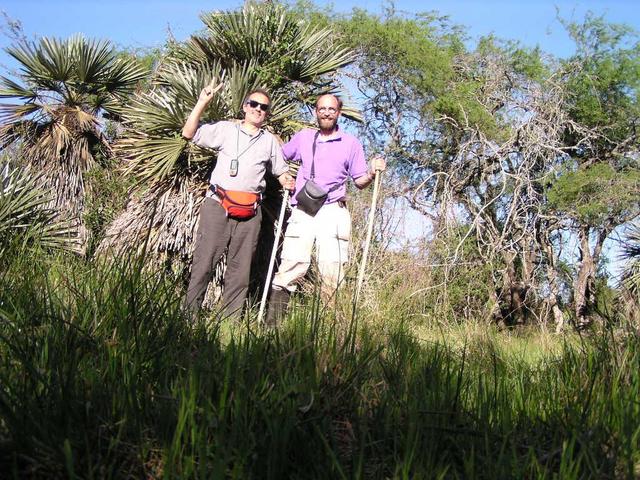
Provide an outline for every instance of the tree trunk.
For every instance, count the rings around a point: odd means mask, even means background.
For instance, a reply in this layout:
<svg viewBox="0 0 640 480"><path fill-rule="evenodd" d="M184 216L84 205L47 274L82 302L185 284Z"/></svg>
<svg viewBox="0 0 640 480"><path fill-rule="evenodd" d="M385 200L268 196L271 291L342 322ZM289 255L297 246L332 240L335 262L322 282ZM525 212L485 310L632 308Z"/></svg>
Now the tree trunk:
<svg viewBox="0 0 640 480"><path fill-rule="evenodd" d="M543 249L547 259L546 266L547 281L549 282L549 295L544 301L547 306L548 310L552 312L556 333L561 333L564 328L565 317L559 305L559 284L556 258L553 250L553 246L546 233L541 233L538 240Z"/></svg>
<svg viewBox="0 0 640 480"><path fill-rule="evenodd" d="M519 278L514 265L518 255L514 252L504 252L502 257L506 267L502 273L502 284L500 288L496 288L496 294L491 296L494 301L494 306L492 310L492 315L497 324L501 326L512 325L521 325L525 323L527 318L526 297L528 289L526 282Z"/></svg>
<svg viewBox="0 0 640 480"><path fill-rule="evenodd" d="M592 253L589 242L589 227L585 226L579 230L580 250L580 263L577 277L574 283L574 310L576 317L576 327L581 328L588 327L591 321L589 316L595 304L595 290L596 268L605 238L607 235L606 229L599 232Z"/></svg>

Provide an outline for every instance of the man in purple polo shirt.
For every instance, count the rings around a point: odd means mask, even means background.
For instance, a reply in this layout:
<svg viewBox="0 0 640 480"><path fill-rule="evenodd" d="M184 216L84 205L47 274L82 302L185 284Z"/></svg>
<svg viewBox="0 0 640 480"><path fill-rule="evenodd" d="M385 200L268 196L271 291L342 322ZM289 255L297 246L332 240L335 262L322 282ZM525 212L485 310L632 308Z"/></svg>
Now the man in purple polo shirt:
<svg viewBox="0 0 640 480"><path fill-rule="evenodd" d="M297 282L305 275L309 267L314 243L316 244L316 256L323 292L329 294L334 292L344 275L344 267L348 260L351 225L351 218L346 206L346 181L351 177L358 189L364 189L374 180L377 171L383 171L386 166L384 159L378 157L371 159L371 167L367 166L362 145L357 138L339 129L337 122L341 113L342 101L336 95L327 94L319 97L316 103L316 114L319 130L304 129L293 136L283 148L283 155L286 159L302 163L296 179L296 188L291 202L293 209L286 230L280 265L273 281L267 323L274 326L286 309L290 294L295 291ZM314 182L330 194L316 215L312 217L297 207L295 197L311 176L312 164L314 169Z"/></svg>

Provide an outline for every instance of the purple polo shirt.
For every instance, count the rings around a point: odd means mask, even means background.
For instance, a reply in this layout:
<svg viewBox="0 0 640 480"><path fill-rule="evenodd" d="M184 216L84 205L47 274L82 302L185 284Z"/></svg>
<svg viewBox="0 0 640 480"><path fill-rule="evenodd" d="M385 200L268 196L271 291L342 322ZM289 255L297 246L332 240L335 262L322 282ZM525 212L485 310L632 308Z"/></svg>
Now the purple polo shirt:
<svg viewBox="0 0 640 480"><path fill-rule="evenodd" d="M337 185L341 185L329 194L326 203L332 203L346 197L346 182L349 177L355 179L366 174L368 169L362 145L358 139L351 134L338 130L332 138L325 140L319 135L317 139L314 164L315 176L314 181L327 191ZM311 176L312 150L314 138L317 130L308 128L297 133L283 147L283 157L289 161L302 162L296 180L296 188L291 200L292 205L296 204L295 196Z"/></svg>

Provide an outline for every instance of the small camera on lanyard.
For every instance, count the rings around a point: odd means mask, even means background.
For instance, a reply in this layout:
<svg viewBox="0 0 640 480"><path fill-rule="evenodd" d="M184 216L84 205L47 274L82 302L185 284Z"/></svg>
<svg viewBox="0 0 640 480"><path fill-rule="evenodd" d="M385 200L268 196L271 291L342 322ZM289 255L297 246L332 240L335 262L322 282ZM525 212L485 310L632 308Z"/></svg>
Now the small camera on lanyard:
<svg viewBox="0 0 640 480"><path fill-rule="evenodd" d="M231 160L230 167L229 175L232 177L233 177L237 176L238 170L238 160L239 159L235 158Z"/></svg>

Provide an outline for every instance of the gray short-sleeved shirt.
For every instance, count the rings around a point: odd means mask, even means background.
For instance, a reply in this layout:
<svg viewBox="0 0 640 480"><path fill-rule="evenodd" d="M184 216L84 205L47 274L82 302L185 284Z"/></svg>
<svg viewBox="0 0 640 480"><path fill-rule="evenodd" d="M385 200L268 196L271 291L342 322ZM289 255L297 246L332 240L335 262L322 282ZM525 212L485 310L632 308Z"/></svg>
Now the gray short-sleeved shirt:
<svg viewBox="0 0 640 480"><path fill-rule="evenodd" d="M250 135L243 130L240 124L228 121L222 121L212 124L204 124L199 127L192 140L195 144L199 146L218 150L217 162L210 178L210 183L218 185L225 189L257 193L261 193L264 189L266 184L264 176L267 169L277 177L288 171L288 167L283 159L281 148L276 138L269 132L261 128L256 134ZM238 169L236 177L230 175L231 160L238 157Z"/></svg>

